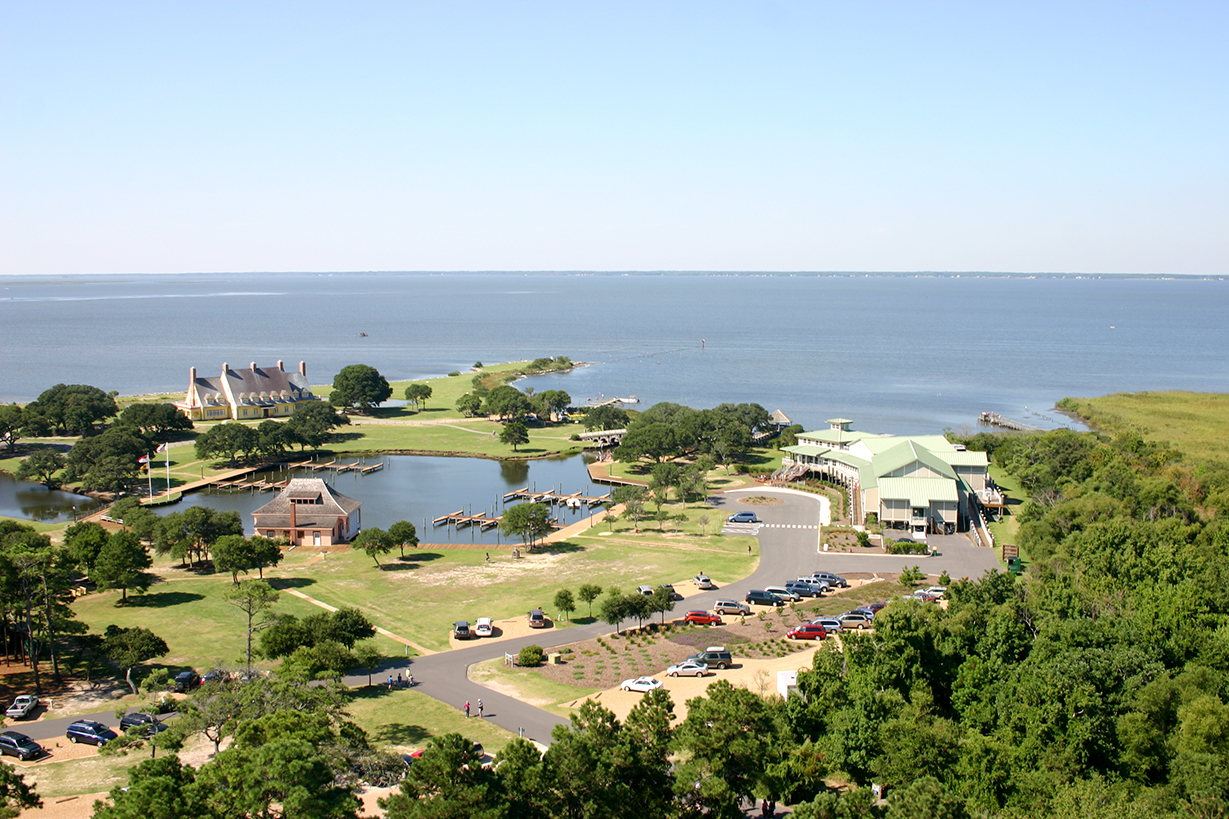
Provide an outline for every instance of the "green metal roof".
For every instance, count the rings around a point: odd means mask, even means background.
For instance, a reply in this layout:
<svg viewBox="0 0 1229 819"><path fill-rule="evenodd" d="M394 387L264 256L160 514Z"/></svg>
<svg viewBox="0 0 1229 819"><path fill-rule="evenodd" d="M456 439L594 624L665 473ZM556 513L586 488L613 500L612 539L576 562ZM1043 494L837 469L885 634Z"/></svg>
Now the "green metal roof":
<svg viewBox="0 0 1229 819"><path fill-rule="evenodd" d="M824 446L805 444L800 444L792 446L783 447L782 451L794 454L816 457L824 454L830 452L829 448Z"/></svg>
<svg viewBox="0 0 1229 819"><path fill-rule="evenodd" d="M986 453L982 451L962 451L944 452L940 451L935 453L939 458L954 466L979 466L984 467L988 465L988 459Z"/></svg>
<svg viewBox="0 0 1229 819"><path fill-rule="evenodd" d="M873 466L875 475L881 478L916 461L946 478L953 480L957 477L951 466L932 452L909 439L905 439L897 446L880 454L874 459Z"/></svg>
<svg viewBox="0 0 1229 819"><path fill-rule="evenodd" d="M896 500L907 499L911 506L924 507L935 501L958 502L957 484L952 480L941 478L885 478L878 478L879 495L881 500Z"/></svg>

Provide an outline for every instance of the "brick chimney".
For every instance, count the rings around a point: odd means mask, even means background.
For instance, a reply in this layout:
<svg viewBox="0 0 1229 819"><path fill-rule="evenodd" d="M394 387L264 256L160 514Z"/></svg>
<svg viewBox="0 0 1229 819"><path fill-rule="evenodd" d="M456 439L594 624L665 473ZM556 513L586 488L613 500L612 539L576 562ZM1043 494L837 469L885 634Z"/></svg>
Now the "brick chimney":
<svg viewBox="0 0 1229 819"><path fill-rule="evenodd" d="M292 529L296 528L297 522L297 518L296 514L297 508L297 504L291 499L290 506L290 528Z"/></svg>
<svg viewBox="0 0 1229 819"><path fill-rule="evenodd" d="M300 375L306 376L306 369L304 361L300 361L298 367Z"/></svg>
<svg viewBox="0 0 1229 819"><path fill-rule="evenodd" d="M283 360L278 360L276 365L278 370L284 372Z"/></svg>
<svg viewBox="0 0 1229 819"><path fill-rule="evenodd" d="M222 376L225 377L229 371L229 365L225 362L222 367Z"/></svg>
<svg viewBox="0 0 1229 819"><path fill-rule="evenodd" d="M255 373L257 368L255 362L251 362L250 364L250 368L253 373Z"/></svg>

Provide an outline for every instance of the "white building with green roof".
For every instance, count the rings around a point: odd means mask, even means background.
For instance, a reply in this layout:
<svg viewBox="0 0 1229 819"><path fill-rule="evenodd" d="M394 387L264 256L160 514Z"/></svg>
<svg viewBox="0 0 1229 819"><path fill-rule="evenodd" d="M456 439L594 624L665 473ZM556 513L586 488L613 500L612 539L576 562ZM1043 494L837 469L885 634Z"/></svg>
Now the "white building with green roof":
<svg viewBox="0 0 1229 819"><path fill-rule="evenodd" d="M927 533L950 533L966 529L977 498L985 494L988 486L988 461L985 452L973 452L951 443L942 435L899 436L854 431L848 418L829 419L829 429L799 433L796 445L785 448L784 466L795 474L808 473L844 486L850 494L852 521L863 525L874 514L886 529L903 530L923 539Z"/></svg>

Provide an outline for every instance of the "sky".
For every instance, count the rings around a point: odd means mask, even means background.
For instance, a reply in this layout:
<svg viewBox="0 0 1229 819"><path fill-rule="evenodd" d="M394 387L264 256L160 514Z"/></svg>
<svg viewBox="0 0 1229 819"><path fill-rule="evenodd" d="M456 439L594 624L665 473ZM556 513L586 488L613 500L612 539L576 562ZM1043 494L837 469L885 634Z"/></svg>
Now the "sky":
<svg viewBox="0 0 1229 819"><path fill-rule="evenodd" d="M979 271L1229 275L1229 49L1229 4L1222 2L771 2L634 2L413 2L4 0L0 5L0 276L258 271L464 270Z"/></svg>

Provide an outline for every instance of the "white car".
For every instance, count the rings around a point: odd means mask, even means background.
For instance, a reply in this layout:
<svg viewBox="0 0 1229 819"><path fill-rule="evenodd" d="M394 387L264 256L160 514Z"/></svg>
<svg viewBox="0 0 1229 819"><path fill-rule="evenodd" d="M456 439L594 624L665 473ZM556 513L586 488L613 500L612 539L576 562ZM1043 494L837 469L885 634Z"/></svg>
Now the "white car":
<svg viewBox="0 0 1229 819"><path fill-rule="evenodd" d="M633 691L643 693L662 688L664 683L651 677L638 677L640 678L625 680L620 686L623 691Z"/></svg>
<svg viewBox="0 0 1229 819"><path fill-rule="evenodd" d="M707 575L699 574L692 580L699 589L710 589L714 588L712 581Z"/></svg>
<svg viewBox="0 0 1229 819"><path fill-rule="evenodd" d="M493 635L493 626L491 618L481 617L477 619L474 631L478 637L488 637Z"/></svg>
<svg viewBox="0 0 1229 819"><path fill-rule="evenodd" d="M688 660L678 664L670 666L667 670L667 675L672 677L685 676L689 676L704 677L708 672L707 664Z"/></svg>
<svg viewBox="0 0 1229 819"><path fill-rule="evenodd" d="M944 599L947 589L945 586L935 585L927 588L925 591L938 599Z"/></svg>
<svg viewBox="0 0 1229 819"><path fill-rule="evenodd" d="M26 719L38 704L38 698L34 695L27 695L23 694L16 697L13 703L6 711L6 717L14 719Z"/></svg>

